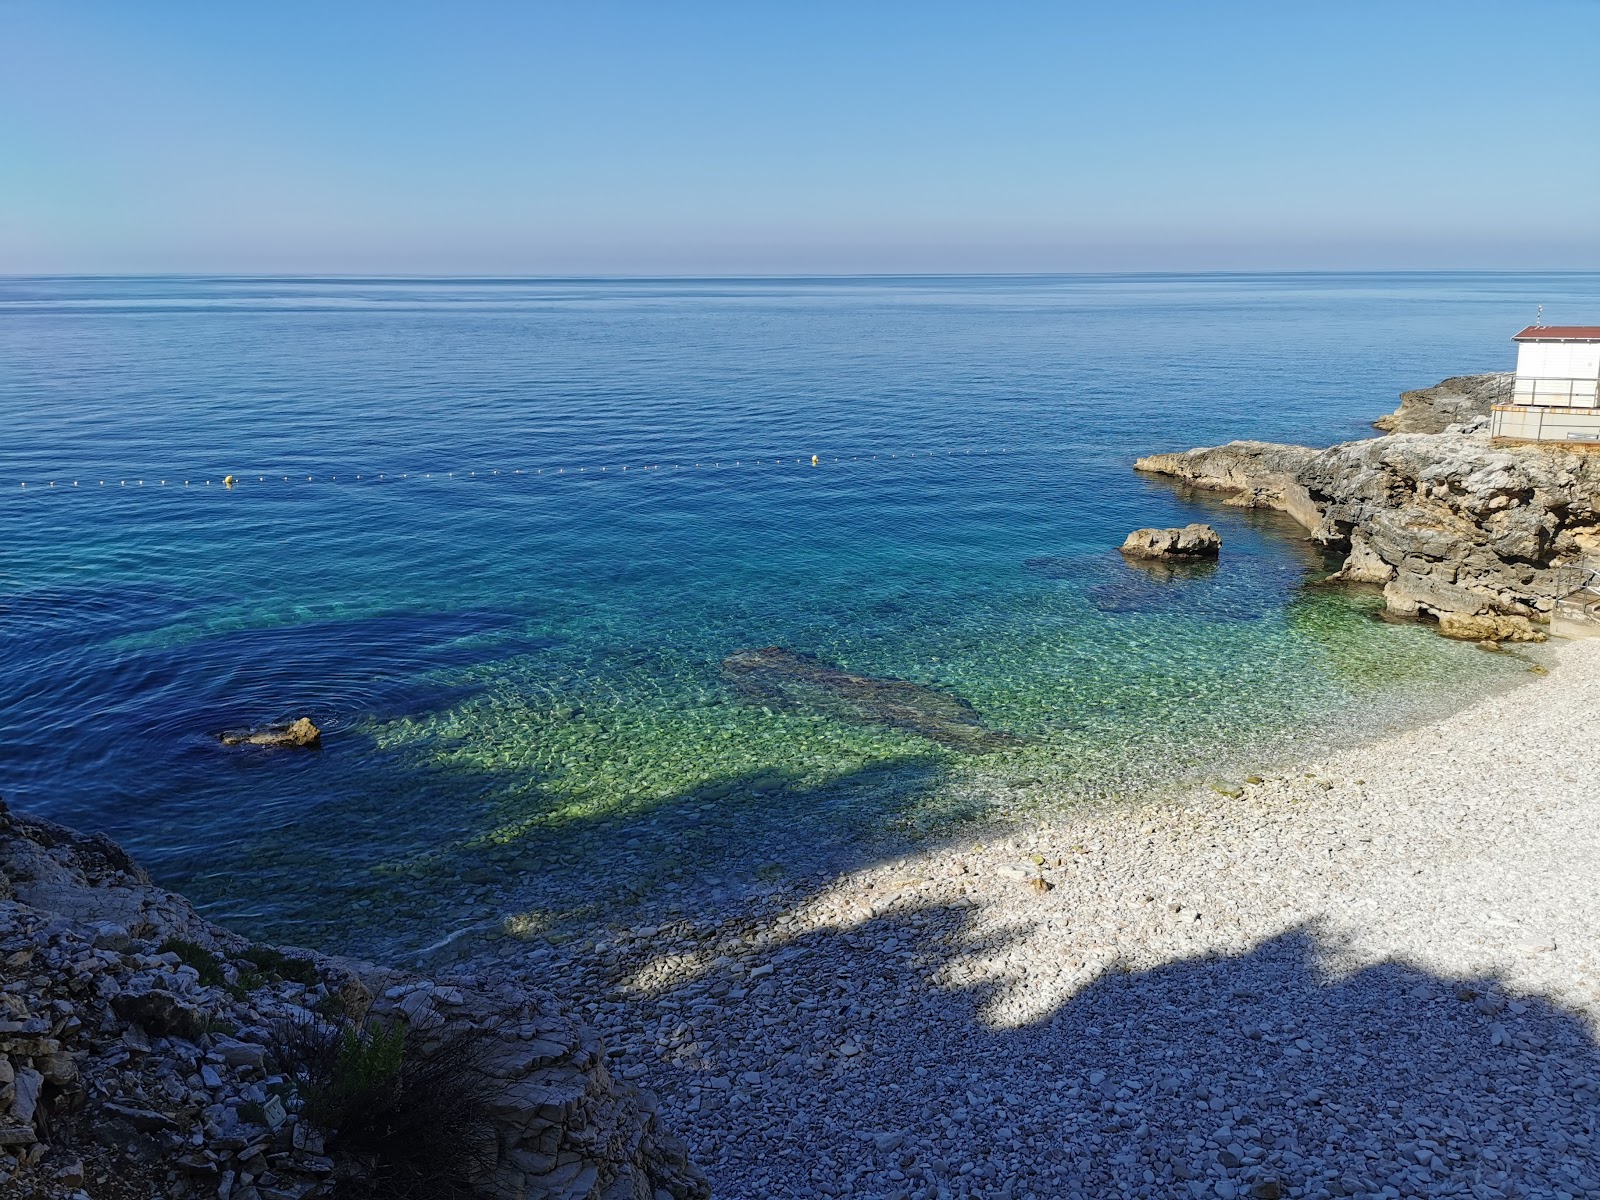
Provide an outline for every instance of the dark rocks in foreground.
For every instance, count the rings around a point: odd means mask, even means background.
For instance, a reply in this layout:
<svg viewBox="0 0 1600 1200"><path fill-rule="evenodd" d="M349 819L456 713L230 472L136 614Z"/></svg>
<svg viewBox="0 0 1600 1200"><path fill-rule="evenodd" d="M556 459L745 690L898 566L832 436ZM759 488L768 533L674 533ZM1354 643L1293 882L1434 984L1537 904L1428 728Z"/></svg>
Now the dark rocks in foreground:
<svg viewBox="0 0 1600 1200"><path fill-rule="evenodd" d="M1132 531L1119 549L1125 557L1148 560L1214 558L1220 553L1221 538L1214 528L1207 524L1191 523L1183 527L1165 529L1143 528Z"/></svg>
<svg viewBox="0 0 1600 1200"><path fill-rule="evenodd" d="M565 1016L557 1000L524 977L469 975L433 980L308 951L257 946L205 920L181 897L160 889L114 844L0 806L0 1075L0 1196L66 1198L97 1180L116 1179L119 1195L159 1195L170 1200L310 1200L380 1172L382 1160L343 1144L340 1129L321 1127L284 1082L284 1030L404 1029L407 1056L470 1038L471 1062L451 1060L457 1097L469 1087L480 1118L470 1178L458 1182L486 1200L703 1200L709 1189L679 1142L659 1128L654 1098L610 1077L597 1035Z"/></svg>

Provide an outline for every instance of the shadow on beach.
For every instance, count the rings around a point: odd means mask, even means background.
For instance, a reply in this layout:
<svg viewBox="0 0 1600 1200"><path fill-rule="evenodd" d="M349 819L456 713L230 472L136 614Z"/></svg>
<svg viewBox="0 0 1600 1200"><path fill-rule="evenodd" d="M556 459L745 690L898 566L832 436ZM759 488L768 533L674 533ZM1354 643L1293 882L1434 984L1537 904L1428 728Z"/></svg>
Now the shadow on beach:
<svg viewBox="0 0 1600 1200"><path fill-rule="evenodd" d="M1495 978L1443 978L1398 961L1341 967L1338 939L1313 927L1292 928L1240 955L1197 955L1134 971L1114 958L1056 958L1022 946L1035 929L984 937L962 909L897 903L887 913L856 897L835 913L827 896L813 893L766 921L710 921L686 932L694 951L663 957L650 939L614 938L560 968L571 998L589 997L624 1074L657 1091L721 1195L922 1197L1283 1196L1580 1196L1600 1193L1600 1051L1584 1018L1544 999L1512 996ZM823 904L823 925L802 931L801 908Z"/></svg>

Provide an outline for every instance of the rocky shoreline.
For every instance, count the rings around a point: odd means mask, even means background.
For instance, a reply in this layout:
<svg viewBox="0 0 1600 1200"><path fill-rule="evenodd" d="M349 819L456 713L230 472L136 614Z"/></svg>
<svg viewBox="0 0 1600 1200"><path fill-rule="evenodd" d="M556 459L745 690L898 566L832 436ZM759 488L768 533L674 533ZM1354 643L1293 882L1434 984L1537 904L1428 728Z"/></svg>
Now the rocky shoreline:
<svg viewBox="0 0 1600 1200"><path fill-rule="evenodd" d="M1230 504L1278 509L1298 521L1317 545L1347 556L1335 580L1382 585L1389 612L1437 619L1445 635L1469 639L1540 641L1558 600L1588 582L1600 557L1600 456L1558 445L1492 445L1486 433L1488 405L1505 390L1505 375L1452 378L1432 389L1405 394L1401 408L1384 427L1431 430L1447 417L1456 419L1434 432L1400 432L1317 451L1307 447L1247 441L1139 458L1135 469L1177 480L1188 486L1227 494Z"/></svg>
<svg viewBox="0 0 1600 1200"><path fill-rule="evenodd" d="M311 1030L371 1027L405 1030L408 1055L426 1056L429 1046L473 1046L449 1072L471 1072L471 1100L483 1107L470 1183L474 1194L506 1200L692 1200L708 1193L680 1143L659 1126L654 1098L610 1076L603 1045L529 977L501 971L493 980L470 973L432 980L312 951L258 946L206 921L181 897L160 889L117 845L0 806L0 1194L18 1198L290 1200L316 1196L408 1194L361 1186L383 1164L341 1148L340 1129L319 1126L297 1099L284 1047Z"/></svg>

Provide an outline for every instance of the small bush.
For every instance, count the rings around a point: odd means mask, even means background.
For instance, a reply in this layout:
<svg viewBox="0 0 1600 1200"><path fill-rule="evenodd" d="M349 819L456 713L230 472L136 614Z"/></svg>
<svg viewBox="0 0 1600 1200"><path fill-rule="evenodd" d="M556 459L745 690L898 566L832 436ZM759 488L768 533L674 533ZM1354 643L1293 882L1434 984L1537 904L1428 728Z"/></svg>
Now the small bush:
<svg viewBox="0 0 1600 1200"><path fill-rule="evenodd" d="M483 1195L475 1182L494 1166L494 1132L488 1109L491 1082L483 1068L490 1044L482 1031L467 1027L426 1026L414 1029L372 1021L362 1024L346 1019L292 1023L278 1031L272 1054L300 1100L302 1117L326 1131L328 1152L349 1159L359 1171L341 1172L334 1195L340 1200L472 1200Z"/></svg>
<svg viewBox="0 0 1600 1200"><path fill-rule="evenodd" d="M315 986L319 981L315 964L308 959L292 957L274 947L258 944L249 947L239 956L254 965L263 976L291 981L307 987Z"/></svg>
<svg viewBox="0 0 1600 1200"><path fill-rule="evenodd" d="M177 938L168 938L158 946L159 953L175 953L183 963L195 969L199 975L199 982L206 986L226 986L222 960L212 952L194 942Z"/></svg>

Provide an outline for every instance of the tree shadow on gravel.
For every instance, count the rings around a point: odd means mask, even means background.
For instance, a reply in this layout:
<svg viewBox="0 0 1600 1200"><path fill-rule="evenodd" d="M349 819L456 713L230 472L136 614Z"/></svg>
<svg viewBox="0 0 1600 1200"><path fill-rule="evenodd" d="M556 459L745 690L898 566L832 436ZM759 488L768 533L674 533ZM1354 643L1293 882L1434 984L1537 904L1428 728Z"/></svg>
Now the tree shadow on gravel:
<svg viewBox="0 0 1600 1200"><path fill-rule="evenodd" d="M686 931L693 949L671 956L619 935L576 968L622 1004L596 1006L619 1071L662 1095L666 1120L687 1137L719 1196L998 1197L1075 1197L1600 1196L1600 1050L1583 1015L1538 997L1515 994L1497 978L1442 978L1402 962L1348 964L1338 938L1314 927L1296 927L1236 955L1184 955L1154 936L1145 948L1165 964L1132 971L1109 950L1014 953L1032 929L980 934L971 910L923 902L890 881L881 902L850 900L835 911L816 895L772 918Z"/></svg>

